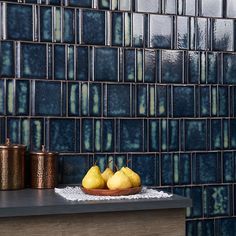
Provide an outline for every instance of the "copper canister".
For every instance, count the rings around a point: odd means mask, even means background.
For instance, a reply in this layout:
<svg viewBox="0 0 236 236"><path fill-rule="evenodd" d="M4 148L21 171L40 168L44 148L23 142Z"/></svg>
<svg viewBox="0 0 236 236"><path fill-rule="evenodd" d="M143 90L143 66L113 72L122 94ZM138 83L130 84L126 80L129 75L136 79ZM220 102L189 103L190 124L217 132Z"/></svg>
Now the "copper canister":
<svg viewBox="0 0 236 236"><path fill-rule="evenodd" d="M34 152L30 153L30 157L31 175L31 187L33 188L42 189L46 189L55 188L57 184L57 153L51 152L47 152L43 144L42 149L42 150L38 152Z"/></svg>
<svg viewBox="0 0 236 236"><path fill-rule="evenodd" d="M24 188L25 181L24 174L25 176L24 170L25 172L25 157L26 147L25 145L17 144L11 144L10 139L6 139L6 143L2 145L0 145L0 190L15 190Z"/></svg>

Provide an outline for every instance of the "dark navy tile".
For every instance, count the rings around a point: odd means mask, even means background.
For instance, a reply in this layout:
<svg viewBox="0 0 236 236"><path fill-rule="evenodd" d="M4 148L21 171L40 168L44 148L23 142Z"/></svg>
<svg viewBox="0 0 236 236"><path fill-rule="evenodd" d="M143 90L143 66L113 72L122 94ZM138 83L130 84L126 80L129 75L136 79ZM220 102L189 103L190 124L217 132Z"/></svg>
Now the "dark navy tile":
<svg viewBox="0 0 236 236"><path fill-rule="evenodd" d="M61 89L61 83L59 82L46 82L36 81L34 84L35 89L34 94L34 98L35 104L33 104L34 106L34 113L35 115L44 116L60 116L61 114L61 102L62 98Z"/></svg>
<svg viewBox="0 0 236 236"><path fill-rule="evenodd" d="M223 160L223 182L228 183L234 182L235 180L235 161L236 161L235 157L235 153L233 152L223 152L222 156Z"/></svg>
<svg viewBox="0 0 236 236"><path fill-rule="evenodd" d="M167 115L167 87L165 86L157 86L156 89L156 112L157 116L166 117Z"/></svg>
<svg viewBox="0 0 236 236"><path fill-rule="evenodd" d="M137 114L139 116L147 116L147 87L146 85L137 85Z"/></svg>
<svg viewBox="0 0 236 236"><path fill-rule="evenodd" d="M133 38L133 46L136 47L143 47L144 39L144 16L143 14L133 13ZM145 4L148 5L150 4Z"/></svg>
<svg viewBox="0 0 236 236"><path fill-rule="evenodd" d="M29 115L29 106L30 102L29 98L30 94L30 86L29 81L19 80L17 80L16 83L16 97L15 95L16 113L18 115Z"/></svg>
<svg viewBox="0 0 236 236"><path fill-rule="evenodd" d="M206 136L207 132L206 121L204 120L187 120L185 123L185 146L186 150L206 150Z"/></svg>
<svg viewBox="0 0 236 236"><path fill-rule="evenodd" d="M74 51L74 46L68 46L67 49L67 79L70 80L75 80L75 70L74 63L75 65L74 54L75 54Z"/></svg>
<svg viewBox="0 0 236 236"><path fill-rule="evenodd" d="M75 36L74 32L75 32L74 28L75 28L74 24L75 20L75 13L73 9L66 9L65 7L64 12L64 26L63 37L63 41L67 43L74 43L75 41Z"/></svg>
<svg viewBox="0 0 236 236"><path fill-rule="evenodd" d="M31 135L30 126L30 120L27 118L23 119L21 121L21 143L27 146L27 150L30 150L30 133Z"/></svg>
<svg viewBox="0 0 236 236"><path fill-rule="evenodd" d="M82 83L81 88L81 94L80 98L81 102L81 115L83 116L87 116L89 112L89 88L87 83Z"/></svg>
<svg viewBox="0 0 236 236"><path fill-rule="evenodd" d="M213 50L228 51L233 51L234 49L234 24L233 20L214 19L213 22L213 31L212 33L213 37L212 41L213 40L212 44ZM224 32L224 34L221 33Z"/></svg>
<svg viewBox="0 0 236 236"><path fill-rule="evenodd" d="M230 141L231 145L230 143L232 149L235 149L236 147L236 132L235 134L236 130L236 119L231 119L230 122Z"/></svg>
<svg viewBox="0 0 236 236"><path fill-rule="evenodd" d="M168 147L168 123L166 119L162 119L164 120L161 120L161 150L163 151L167 151Z"/></svg>
<svg viewBox="0 0 236 236"><path fill-rule="evenodd" d="M150 47L155 48L162 48L171 49L172 45L172 41L173 23L173 19L171 16L157 15L150 15L150 29L149 33L150 43Z"/></svg>
<svg viewBox="0 0 236 236"><path fill-rule="evenodd" d="M93 132L94 134L93 125L93 120L89 119L83 119L82 122L82 129L81 134L82 134L81 138L82 142L82 151L85 152L93 152L94 147Z"/></svg>
<svg viewBox="0 0 236 236"><path fill-rule="evenodd" d="M130 112L131 106L130 108L131 100L131 95L130 93L131 89L130 85L124 85L112 84L108 84L107 87L107 99L106 97L107 103L107 115L110 116L130 116Z"/></svg>
<svg viewBox="0 0 236 236"><path fill-rule="evenodd" d="M228 105L229 103L228 98L229 100L228 93L228 87L219 86L218 89L218 98L219 108L218 106L219 112L218 111L219 115L219 116L223 116L225 117L229 116L229 110Z"/></svg>
<svg viewBox="0 0 236 236"><path fill-rule="evenodd" d="M5 123L5 118L0 118L0 141L1 143L5 143L6 139L5 134L5 127L6 121Z"/></svg>
<svg viewBox="0 0 236 236"><path fill-rule="evenodd" d="M69 6L82 7L91 8L92 6L92 0L78 0L80 1L76 0L69 0Z"/></svg>
<svg viewBox="0 0 236 236"><path fill-rule="evenodd" d="M217 153L213 153L207 152L209 153L197 153L193 163L193 167L194 177L193 175L194 180L193 180L195 184L211 183L215 183L218 182L218 176L220 175L219 170L219 163L218 165L219 159Z"/></svg>
<svg viewBox="0 0 236 236"><path fill-rule="evenodd" d="M61 0L49 0L49 3L52 5L61 5Z"/></svg>
<svg viewBox="0 0 236 236"><path fill-rule="evenodd" d="M101 116L101 111L102 107L101 102L102 102L101 91L101 84L90 84L89 89L89 107L90 115L93 116Z"/></svg>
<svg viewBox="0 0 236 236"><path fill-rule="evenodd" d="M0 115L4 115L5 113L5 106L6 98L6 94L5 90L6 84L4 80L0 80Z"/></svg>
<svg viewBox="0 0 236 236"><path fill-rule="evenodd" d="M181 51L162 51L162 82L165 83L181 83L183 79L182 76L183 78L183 52Z"/></svg>
<svg viewBox="0 0 236 236"><path fill-rule="evenodd" d="M153 83L155 82L156 72L156 54L154 50L145 50L144 53L144 80L145 82L149 82Z"/></svg>
<svg viewBox="0 0 236 236"><path fill-rule="evenodd" d="M236 2L233 0L227 0L226 5L226 16L229 18L235 18L236 16Z"/></svg>
<svg viewBox="0 0 236 236"><path fill-rule="evenodd" d="M31 136L30 134L31 140L31 150L33 151L37 151L41 150L41 146L45 144L44 137L44 129L45 131L44 124L44 120L43 118L41 119L31 119L30 129L31 131Z"/></svg>
<svg viewBox="0 0 236 236"><path fill-rule="evenodd" d="M168 150L171 151L175 151L179 150L179 121L177 120L169 120L168 129L169 134L168 137Z"/></svg>
<svg viewBox="0 0 236 236"><path fill-rule="evenodd" d="M211 120L211 149L215 150L219 149L218 150L222 148L222 129L221 120L215 119L213 120Z"/></svg>
<svg viewBox="0 0 236 236"><path fill-rule="evenodd" d="M221 219L217 219L216 222L216 227L218 230L216 233L217 236L234 236L234 235L236 231L236 218L223 218Z"/></svg>
<svg viewBox="0 0 236 236"><path fill-rule="evenodd" d="M33 79L31 78L46 78L46 70L47 72L46 66L47 68L46 61L46 45L44 44L32 44L22 43L21 46L21 77Z"/></svg>
<svg viewBox="0 0 236 236"><path fill-rule="evenodd" d="M43 41L52 41L52 8L50 7L40 7L40 40Z"/></svg>
<svg viewBox="0 0 236 236"><path fill-rule="evenodd" d="M214 220L199 220L201 221L196 221L196 226L197 230L196 231L196 235L200 235L215 236L214 225Z"/></svg>
<svg viewBox="0 0 236 236"><path fill-rule="evenodd" d="M102 133L103 137L102 144L104 153L105 152L109 152L114 151L114 135L115 137L114 130L114 120L110 120L106 119L107 120L103 120L103 129Z"/></svg>
<svg viewBox="0 0 236 236"><path fill-rule="evenodd" d="M13 42L7 41L4 41L0 42L0 51L1 55L0 66L0 73L1 77L14 77L15 75L15 67L14 50L14 46Z"/></svg>
<svg viewBox="0 0 236 236"><path fill-rule="evenodd" d="M88 44L104 45L105 43L105 12L101 11L84 10L83 13L83 18L82 37L83 43Z"/></svg>
<svg viewBox="0 0 236 236"><path fill-rule="evenodd" d="M184 11L186 15L193 16L197 15L197 11L196 4L197 0L186 0L185 3L185 9Z"/></svg>
<svg viewBox="0 0 236 236"><path fill-rule="evenodd" d="M65 80L66 78L66 71L65 67L66 61L65 56L66 58L65 51L65 46L63 45L54 45L54 78L60 80Z"/></svg>
<svg viewBox="0 0 236 236"><path fill-rule="evenodd" d="M195 51L189 51L188 54L188 81L189 83L198 84L200 81L200 53Z"/></svg>
<svg viewBox="0 0 236 236"><path fill-rule="evenodd" d="M174 172L173 165L173 159L171 154L163 154L161 157L161 185L172 185L173 183Z"/></svg>
<svg viewBox="0 0 236 236"><path fill-rule="evenodd" d="M124 51L124 79L126 82L135 81L135 50L129 49L125 50Z"/></svg>
<svg viewBox="0 0 236 236"><path fill-rule="evenodd" d="M75 79L83 81L87 81L88 79L88 47L77 47L76 63L77 65L76 69L78 70L76 72L77 78Z"/></svg>
<svg viewBox="0 0 236 236"><path fill-rule="evenodd" d="M176 117L192 117L194 116L195 104L194 91L194 87L188 86L180 86L176 87L176 85L173 89L173 116Z"/></svg>
<svg viewBox="0 0 236 236"><path fill-rule="evenodd" d="M178 171L179 169L178 180L179 184L190 184L191 182L191 154L183 153L181 154L180 154L178 162Z"/></svg>
<svg viewBox="0 0 236 236"><path fill-rule="evenodd" d="M148 5L146 1L147 0L135 0L135 11L138 12L156 13L160 13L161 8L161 4L160 0L149 0Z"/></svg>
<svg viewBox="0 0 236 236"><path fill-rule="evenodd" d="M6 111L7 115L13 115L15 111L15 91L14 93L15 88L15 84L14 80L7 80L6 83Z"/></svg>
<svg viewBox="0 0 236 236"><path fill-rule="evenodd" d="M209 186L205 187L203 197L204 195L204 211L205 215L209 217L214 216L229 216L230 214L231 193L231 191L232 191L229 185L222 185L220 186Z"/></svg>
<svg viewBox="0 0 236 236"><path fill-rule="evenodd" d="M202 16L215 17L222 17L223 15L223 0L200 0L201 2L201 11L200 15Z"/></svg>
<svg viewBox="0 0 236 236"><path fill-rule="evenodd" d="M76 119L75 123L76 121L75 127L76 125L75 129L76 129L75 133L76 137L76 152L81 152L81 143L82 143L80 135L81 133L81 121L80 119Z"/></svg>
<svg viewBox="0 0 236 236"><path fill-rule="evenodd" d="M200 116L206 117L204 116L210 116L210 88L211 87L203 86L199 88L201 90L199 90L200 106Z"/></svg>
<svg viewBox="0 0 236 236"><path fill-rule="evenodd" d="M196 227L196 221L195 220L193 221L187 221L186 224L186 236L195 236L196 230L197 232Z"/></svg>
<svg viewBox="0 0 236 236"><path fill-rule="evenodd" d="M143 151L144 141L143 133L144 127L144 122L141 120L136 120L120 120L120 148L121 152L128 152Z"/></svg>
<svg viewBox="0 0 236 236"><path fill-rule="evenodd" d="M163 5L164 9L164 13L171 14L176 14L177 10L177 1L175 0L164 0L164 5L163 3L164 7Z"/></svg>
<svg viewBox="0 0 236 236"><path fill-rule="evenodd" d="M17 144L21 143L21 122L19 118L8 118L7 121L7 137L10 138L12 144L13 143Z"/></svg>
<svg viewBox="0 0 236 236"><path fill-rule="evenodd" d="M176 45L178 49L188 49L189 47L189 19L188 17L178 16L177 19L177 40Z"/></svg>
<svg viewBox="0 0 236 236"><path fill-rule="evenodd" d="M160 125L159 120L155 119L157 120L151 119L153 120L149 120L149 151L154 152L158 152L160 148L160 140L159 135Z"/></svg>
<svg viewBox="0 0 236 236"><path fill-rule="evenodd" d="M99 9L104 9L108 10L110 7L110 0L100 0L99 2L98 0L98 5Z"/></svg>
<svg viewBox="0 0 236 236"><path fill-rule="evenodd" d="M213 52L209 52L207 55L207 83L210 84L216 84L218 81L217 74L218 76L218 67L219 57L218 53Z"/></svg>
<svg viewBox="0 0 236 236"><path fill-rule="evenodd" d="M102 141L101 130L101 120L96 120L98 119L94 120L94 129L93 127L94 131L94 148L95 152L100 152L101 150Z"/></svg>
<svg viewBox="0 0 236 236"><path fill-rule="evenodd" d="M65 156L63 157L63 161L62 176L63 184L77 184L81 183L84 176L87 172L90 166L89 165L89 157L85 155L78 155L73 156Z"/></svg>
<svg viewBox="0 0 236 236"><path fill-rule="evenodd" d="M123 42L123 14L119 12L113 12L112 15L112 36L111 34L112 40L112 45L117 46L122 46Z"/></svg>
<svg viewBox="0 0 236 236"><path fill-rule="evenodd" d="M132 169L137 173L140 175L142 181L142 185L155 185L156 183L155 178L156 180L156 160L155 155L150 154L140 154L138 155L133 155L132 158Z"/></svg>
<svg viewBox="0 0 236 236"><path fill-rule="evenodd" d="M190 212L190 217L192 218L197 217L195 218L199 217L202 217L203 213L202 195L202 188L200 187L193 187L189 189L190 191L190 196L188 196L192 199L193 203L192 201L192 206Z"/></svg>
<svg viewBox="0 0 236 236"><path fill-rule="evenodd" d="M223 67L224 67L223 71L223 75L224 83L229 84L236 84L236 80L234 76L236 72L236 54L223 54Z"/></svg>
<svg viewBox="0 0 236 236"><path fill-rule="evenodd" d="M95 48L94 57L94 66L95 64L94 79L96 81L118 81L118 49L114 48Z"/></svg>
<svg viewBox="0 0 236 236"><path fill-rule="evenodd" d="M208 49L210 45L208 43L208 37L210 37L210 35L208 35L208 32L210 25L209 19L205 18L196 18L196 27L196 49L199 50L206 50Z"/></svg>
<svg viewBox="0 0 236 236"><path fill-rule="evenodd" d="M51 119L48 121L49 129L49 149L53 151L64 152L71 152L75 151L75 120L71 119Z"/></svg>
<svg viewBox="0 0 236 236"><path fill-rule="evenodd" d="M32 23L33 19L32 6L28 5L22 5L8 4L7 7L7 13L6 11L7 17L6 25L7 31L7 37L8 39L17 40L27 40L32 41L33 37L33 25Z"/></svg>
<svg viewBox="0 0 236 236"><path fill-rule="evenodd" d="M79 100L80 96L80 85L77 83L68 83L68 115L71 116L79 116L80 112L80 104Z"/></svg>

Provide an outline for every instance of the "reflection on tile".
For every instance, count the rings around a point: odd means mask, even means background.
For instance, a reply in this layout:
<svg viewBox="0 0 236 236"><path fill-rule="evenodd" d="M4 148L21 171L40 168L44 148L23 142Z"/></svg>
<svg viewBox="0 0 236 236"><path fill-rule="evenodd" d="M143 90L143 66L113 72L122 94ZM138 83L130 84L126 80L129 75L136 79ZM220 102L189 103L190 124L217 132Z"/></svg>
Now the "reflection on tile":
<svg viewBox="0 0 236 236"><path fill-rule="evenodd" d="M178 163L179 173L178 180L179 184L190 184L191 182L191 154L187 154L183 153L184 154L180 154L179 159L179 165Z"/></svg>
<svg viewBox="0 0 236 236"><path fill-rule="evenodd" d="M177 1L175 0L164 0L164 12L168 14L176 14L177 6Z"/></svg>
<svg viewBox="0 0 236 236"><path fill-rule="evenodd" d="M209 52L207 55L207 83L212 84L216 84L218 81L217 75L218 71L218 67L217 65L219 60L219 56L218 53L213 52Z"/></svg>
<svg viewBox="0 0 236 236"><path fill-rule="evenodd" d="M81 115L83 116L87 116L89 111L89 88L87 83L83 83L81 86L81 100L80 98L81 102Z"/></svg>
<svg viewBox="0 0 236 236"><path fill-rule="evenodd" d="M117 116L115 117L124 116L130 116L130 108L131 98L130 89L130 85L124 85L108 84L107 87L107 99L106 97L107 103L107 115L110 116Z"/></svg>
<svg viewBox="0 0 236 236"><path fill-rule="evenodd" d="M32 151L36 151L41 150L41 147L44 143L45 145L44 138L44 122L43 118L41 119L31 119L31 128L30 126L31 134L31 149Z"/></svg>
<svg viewBox="0 0 236 236"><path fill-rule="evenodd" d="M6 98L5 91L5 82L4 80L0 80L0 115L4 115L5 113L5 102Z"/></svg>
<svg viewBox="0 0 236 236"><path fill-rule="evenodd" d="M135 11L138 12L156 13L159 13L161 9L161 4L160 0L149 0L147 5L147 1L145 0L135 0L135 9L136 7Z"/></svg>
<svg viewBox="0 0 236 236"><path fill-rule="evenodd" d="M144 81L147 82L155 82L156 72L156 54L154 50L145 50L144 53Z"/></svg>
<svg viewBox="0 0 236 236"><path fill-rule="evenodd" d="M218 106L217 91L217 87L211 87L211 115L213 116L217 116L218 110Z"/></svg>
<svg viewBox="0 0 236 236"><path fill-rule="evenodd" d="M94 120L94 145L95 152L97 152L101 151L101 120Z"/></svg>
<svg viewBox="0 0 236 236"><path fill-rule="evenodd" d="M168 138L168 147L169 151L175 151L179 150L179 121L177 120L169 120L168 129L169 133Z"/></svg>
<svg viewBox="0 0 236 236"><path fill-rule="evenodd" d="M193 16L197 15L196 10L196 1L198 0L186 0L185 3L185 14L188 15Z"/></svg>
<svg viewBox="0 0 236 236"><path fill-rule="evenodd" d="M229 115L228 104L229 104L228 99L228 88L226 87L222 87L224 86L220 87L219 85L218 90L218 97L219 109L218 107L219 111L219 116L223 116L227 117Z"/></svg>
<svg viewBox="0 0 236 236"><path fill-rule="evenodd" d="M30 133L31 135L30 128L30 120L26 118L27 119L22 119L21 122L21 143L27 146L27 150L30 150Z"/></svg>
<svg viewBox="0 0 236 236"><path fill-rule="evenodd" d="M156 89L156 107L157 105L156 110L157 116L163 116L163 117L167 116L167 87L165 86L157 86Z"/></svg>
<svg viewBox="0 0 236 236"><path fill-rule="evenodd" d="M110 120L106 119L107 120L103 120L103 133L102 131L103 136L102 145L103 147L103 151L108 152L114 151L114 120Z"/></svg>
<svg viewBox="0 0 236 236"><path fill-rule="evenodd" d="M82 29L83 33L82 32L83 38L83 43L88 44L104 45L105 43L105 12L101 11L84 10L83 13L83 25Z"/></svg>
<svg viewBox="0 0 236 236"><path fill-rule="evenodd" d="M136 77L138 82L143 82L143 50L136 50Z"/></svg>
<svg viewBox="0 0 236 236"><path fill-rule="evenodd" d="M231 148L234 149L236 148L236 132L235 134L236 128L236 121L235 119L231 119L230 122L230 134L231 138L230 136L231 144Z"/></svg>
<svg viewBox="0 0 236 236"><path fill-rule="evenodd" d="M235 164L235 153L231 152L224 152L223 155L223 181L228 183L236 181L235 180L235 170L234 172Z"/></svg>
<svg viewBox="0 0 236 236"><path fill-rule="evenodd" d="M101 106L102 108L101 101L101 84L90 84L89 91L89 107L90 115L93 116L101 116Z"/></svg>
<svg viewBox="0 0 236 236"><path fill-rule="evenodd" d="M82 133L81 139L82 143L82 151L85 152L93 152L94 141L93 138L93 120L85 119L83 119L82 122L82 129L81 133Z"/></svg>
<svg viewBox="0 0 236 236"><path fill-rule="evenodd" d="M62 32L62 17L63 19L62 14L62 9L58 7L54 9L54 13L53 18L54 18L53 29L53 38L55 42L61 42L62 38L61 40Z"/></svg>
<svg viewBox="0 0 236 236"><path fill-rule="evenodd" d="M42 44L32 44L22 43L21 46L21 77L26 78L38 78L46 78L46 45Z"/></svg>
<svg viewBox="0 0 236 236"><path fill-rule="evenodd" d="M161 181L162 185L172 185L173 183L173 163L171 154L163 154L161 157Z"/></svg>
<svg viewBox="0 0 236 236"><path fill-rule="evenodd" d="M79 84L75 83L69 83L68 86L68 112L69 116L79 116L79 107L80 109L79 102L80 92L80 88Z"/></svg>
<svg viewBox="0 0 236 236"><path fill-rule="evenodd" d="M14 92L15 88L15 84L13 80L7 80L6 83L6 111L8 115L13 115L13 114L15 110L15 94Z"/></svg>
<svg viewBox="0 0 236 236"><path fill-rule="evenodd" d="M120 150L123 152L128 152L143 151L143 144L144 146L143 139L143 133L144 125L142 120L121 120L120 123Z"/></svg>
<svg viewBox="0 0 236 236"><path fill-rule="evenodd" d="M148 94L149 113L150 117L154 117L156 113L156 100L155 87L156 86L152 85L148 87L149 91L148 89L148 93L147 96Z"/></svg>
<svg viewBox="0 0 236 236"><path fill-rule="evenodd" d="M119 10L130 11L131 8L131 4L132 0L118 0L119 2Z"/></svg>
<svg viewBox="0 0 236 236"><path fill-rule="evenodd" d="M155 48L162 48L171 49L172 45L172 39L173 23L173 19L171 16L157 15L150 15L150 30L149 34L150 42L150 47Z"/></svg>
<svg viewBox="0 0 236 236"><path fill-rule="evenodd" d="M71 152L75 151L75 120L69 119L51 119L48 121L49 129L49 148L51 151L66 152Z"/></svg>
<svg viewBox="0 0 236 236"><path fill-rule="evenodd" d="M52 41L52 8L50 7L40 7L40 40L43 41Z"/></svg>
<svg viewBox="0 0 236 236"><path fill-rule="evenodd" d="M200 56L199 52L189 51L188 54L188 77L189 83L198 84L200 81Z"/></svg>
<svg viewBox="0 0 236 236"><path fill-rule="evenodd" d="M233 38L234 32L234 22L235 21L231 20L214 19L213 22L213 46L212 44L213 50L228 51L233 51L234 49L234 36Z"/></svg>
<svg viewBox="0 0 236 236"><path fill-rule="evenodd" d="M94 73L94 80L97 81L118 81L118 49L116 48L95 48L94 57L95 70Z"/></svg>
<svg viewBox="0 0 236 236"><path fill-rule="evenodd" d="M118 12L116 12L112 13L112 15L112 45L117 46L122 46L123 42L123 14Z"/></svg>
<svg viewBox="0 0 236 236"><path fill-rule="evenodd" d="M215 231L214 228L215 228L214 224L214 220L206 220L202 221L196 221L196 226L197 230L195 231L197 234L198 235L203 234L201 235L213 236L215 235Z"/></svg>
<svg viewBox="0 0 236 236"><path fill-rule="evenodd" d="M21 143L21 124L20 119L16 118L8 118L7 121L7 137L10 138L11 142L12 143L16 144Z"/></svg>
<svg viewBox="0 0 236 236"><path fill-rule="evenodd" d="M16 84L16 94L15 98L16 112L17 115L29 115L29 102L30 90L29 81L24 81L22 80L18 81L17 79Z"/></svg>
<svg viewBox="0 0 236 236"><path fill-rule="evenodd" d="M200 116L210 116L210 91L209 87L203 86L205 87L200 87L200 93L199 98L200 96Z"/></svg>
<svg viewBox="0 0 236 236"><path fill-rule="evenodd" d="M236 73L236 55L234 54L224 54L223 57L223 67L224 67L223 71L223 75L224 83L229 84L236 84L236 80L234 76Z"/></svg>
<svg viewBox="0 0 236 236"><path fill-rule="evenodd" d="M159 132L160 128L159 127L159 120L150 120L149 123L149 151L154 152L155 152L159 151L160 147Z"/></svg>
<svg viewBox="0 0 236 236"><path fill-rule="evenodd" d="M129 49L128 49L124 51L124 80L127 82L131 81L135 81L135 50Z"/></svg>
<svg viewBox="0 0 236 236"><path fill-rule="evenodd" d="M189 18L187 17L178 16L177 19L177 45L176 45L178 49L188 49L189 47L189 34L188 36L189 28Z"/></svg>
<svg viewBox="0 0 236 236"><path fill-rule="evenodd" d="M227 0L226 5L226 14L228 18L235 18L236 16L236 2L233 0Z"/></svg>
<svg viewBox="0 0 236 236"><path fill-rule="evenodd" d="M208 43L208 37L211 37L209 36L208 35L208 27L210 27L209 19L203 18L196 18L196 49L199 50L207 50L209 46Z"/></svg>
<svg viewBox="0 0 236 236"><path fill-rule="evenodd" d="M65 46L61 45L54 45L54 78L60 80L65 80L66 78L66 74L65 76L66 71L65 66L66 61L65 60Z"/></svg>
<svg viewBox="0 0 236 236"><path fill-rule="evenodd" d="M233 234L236 230L236 219L231 217L232 218L224 218L216 220L216 226L218 230L217 232L217 236L230 235L234 236L233 235Z"/></svg>
<svg viewBox="0 0 236 236"><path fill-rule="evenodd" d="M25 40L32 41L33 37L33 27L32 20L33 22L32 13L32 6L28 5L24 5L8 4L7 7L7 13L6 11L7 17L7 22L6 20L7 28L7 37L8 39L17 40Z"/></svg>
<svg viewBox="0 0 236 236"><path fill-rule="evenodd" d="M126 46L130 46L131 44L131 35L132 37L131 28L131 14L126 12L124 14L124 45Z"/></svg>
<svg viewBox="0 0 236 236"><path fill-rule="evenodd" d="M74 46L68 46L67 49L67 79L70 80L74 80Z"/></svg>
<svg viewBox="0 0 236 236"><path fill-rule="evenodd" d="M64 9L64 26L63 37L63 41L67 43L74 43L75 41L75 37L74 33L75 31L74 29L75 15L74 15L75 13L73 9Z"/></svg>
<svg viewBox="0 0 236 236"><path fill-rule="evenodd" d="M161 120L161 150L163 151L167 151L168 145L167 139L168 139L167 135L167 131L168 127L167 126L168 124L166 118L165 120Z"/></svg>
<svg viewBox="0 0 236 236"><path fill-rule="evenodd" d="M137 115L140 116L147 116L147 86L143 85L137 85Z"/></svg>
<svg viewBox="0 0 236 236"><path fill-rule="evenodd" d="M76 73L77 77L76 79L82 81L87 81L88 79L88 47L77 47L77 56L76 54L77 61L77 65L76 69L77 69Z"/></svg>
<svg viewBox="0 0 236 236"><path fill-rule="evenodd" d="M132 158L132 169L140 175L142 181L142 185L147 186L152 186L156 184L155 178L156 176L156 160L155 155L149 154L151 155L145 154L141 154L139 155L133 155Z"/></svg>
<svg viewBox="0 0 236 236"><path fill-rule="evenodd" d="M100 0L98 3L99 9L109 9L110 7L110 0Z"/></svg>
<svg viewBox="0 0 236 236"><path fill-rule="evenodd" d="M75 6L84 7L91 8L92 6L92 0L78 0L80 1L76 0L69 0L69 5L71 6Z"/></svg>
<svg viewBox="0 0 236 236"><path fill-rule="evenodd" d="M201 16L216 17L222 17L223 15L223 0L200 0L201 2Z"/></svg>
<svg viewBox="0 0 236 236"><path fill-rule="evenodd" d="M141 14L134 13L133 16L133 46L138 47L143 47L144 37L144 16L145 15ZM150 4L145 4L148 5Z"/></svg>
<svg viewBox="0 0 236 236"><path fill-rule="evenodd" d="M221 120L217 120L218 119L214 120L211 120L211 147L214 151L216 149L221 149L222 147L222 133Z"/></svg>

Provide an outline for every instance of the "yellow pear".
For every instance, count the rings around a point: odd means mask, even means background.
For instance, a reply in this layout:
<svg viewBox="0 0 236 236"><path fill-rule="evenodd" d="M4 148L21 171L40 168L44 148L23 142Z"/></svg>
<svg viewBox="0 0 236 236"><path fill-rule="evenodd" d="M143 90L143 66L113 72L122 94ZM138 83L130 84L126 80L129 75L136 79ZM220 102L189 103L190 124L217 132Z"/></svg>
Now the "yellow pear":
<svg viewBox="0 0 236 236"><path fill-rule="evenodd" d="M112 172L111 168L106 168L104 172L102 173L102 177L105 182L106 184L108 180L108 179L114 175L113 170Z"/></svg>
<svg viewBox="0 0 236 236"><path fill-rule="evenodd" d="M99 167L97 165L93 165L88 171L84 177L82 181L82 185L84 188L91 189L100 189L104 188L105 184L105 183L102 177Z"/></svg>
<svg viewBox="0 0 236 236"><path fill-rule="evenodd" d="M132 187L132 184L129 178L124 174L125 173L121 171L117 171L113 176L108 179L107 186L110 190L118 190L127 189Z"/></svg>
<svg viewBox="0 0 236 236"><path fill-rule="evenodd" d="M137 187L141 186L141 179L139 175L131 169L128 167L123 167L122 166L121 171L125 172L123 173L126 174L130 180L132 184L132 187Z"/></svg>

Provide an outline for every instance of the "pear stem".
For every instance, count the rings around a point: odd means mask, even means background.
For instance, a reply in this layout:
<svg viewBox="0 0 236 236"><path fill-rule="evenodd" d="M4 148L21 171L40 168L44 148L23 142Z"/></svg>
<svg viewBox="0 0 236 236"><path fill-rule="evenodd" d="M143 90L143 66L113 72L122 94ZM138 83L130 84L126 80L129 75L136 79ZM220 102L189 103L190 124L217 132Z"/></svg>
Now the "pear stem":
<svg viewBox="0 0 236 236"><path fill-rule="evenodd" d="M112 158L107 164L107 168L108 168L110 163L114 160Z"/></svg>
<svg viewBox="0 0 236 236"><path fill-rule="evenodd" d="M96 165L98 161L99 160L96 160L93 165Z"/></svg>
<svg viewBox="0 0 236 236"><path fill-rule="evenodd" d="M119 171L119 169L117 165L115 163L114 165L117 171Z"/></svg>
<svg viewBox="0 0 236 236"><path fill-rule="evenodd" d="M128 166L128 163L131 162L131 159L128 159L126 163L126 166Z"/></svg>

